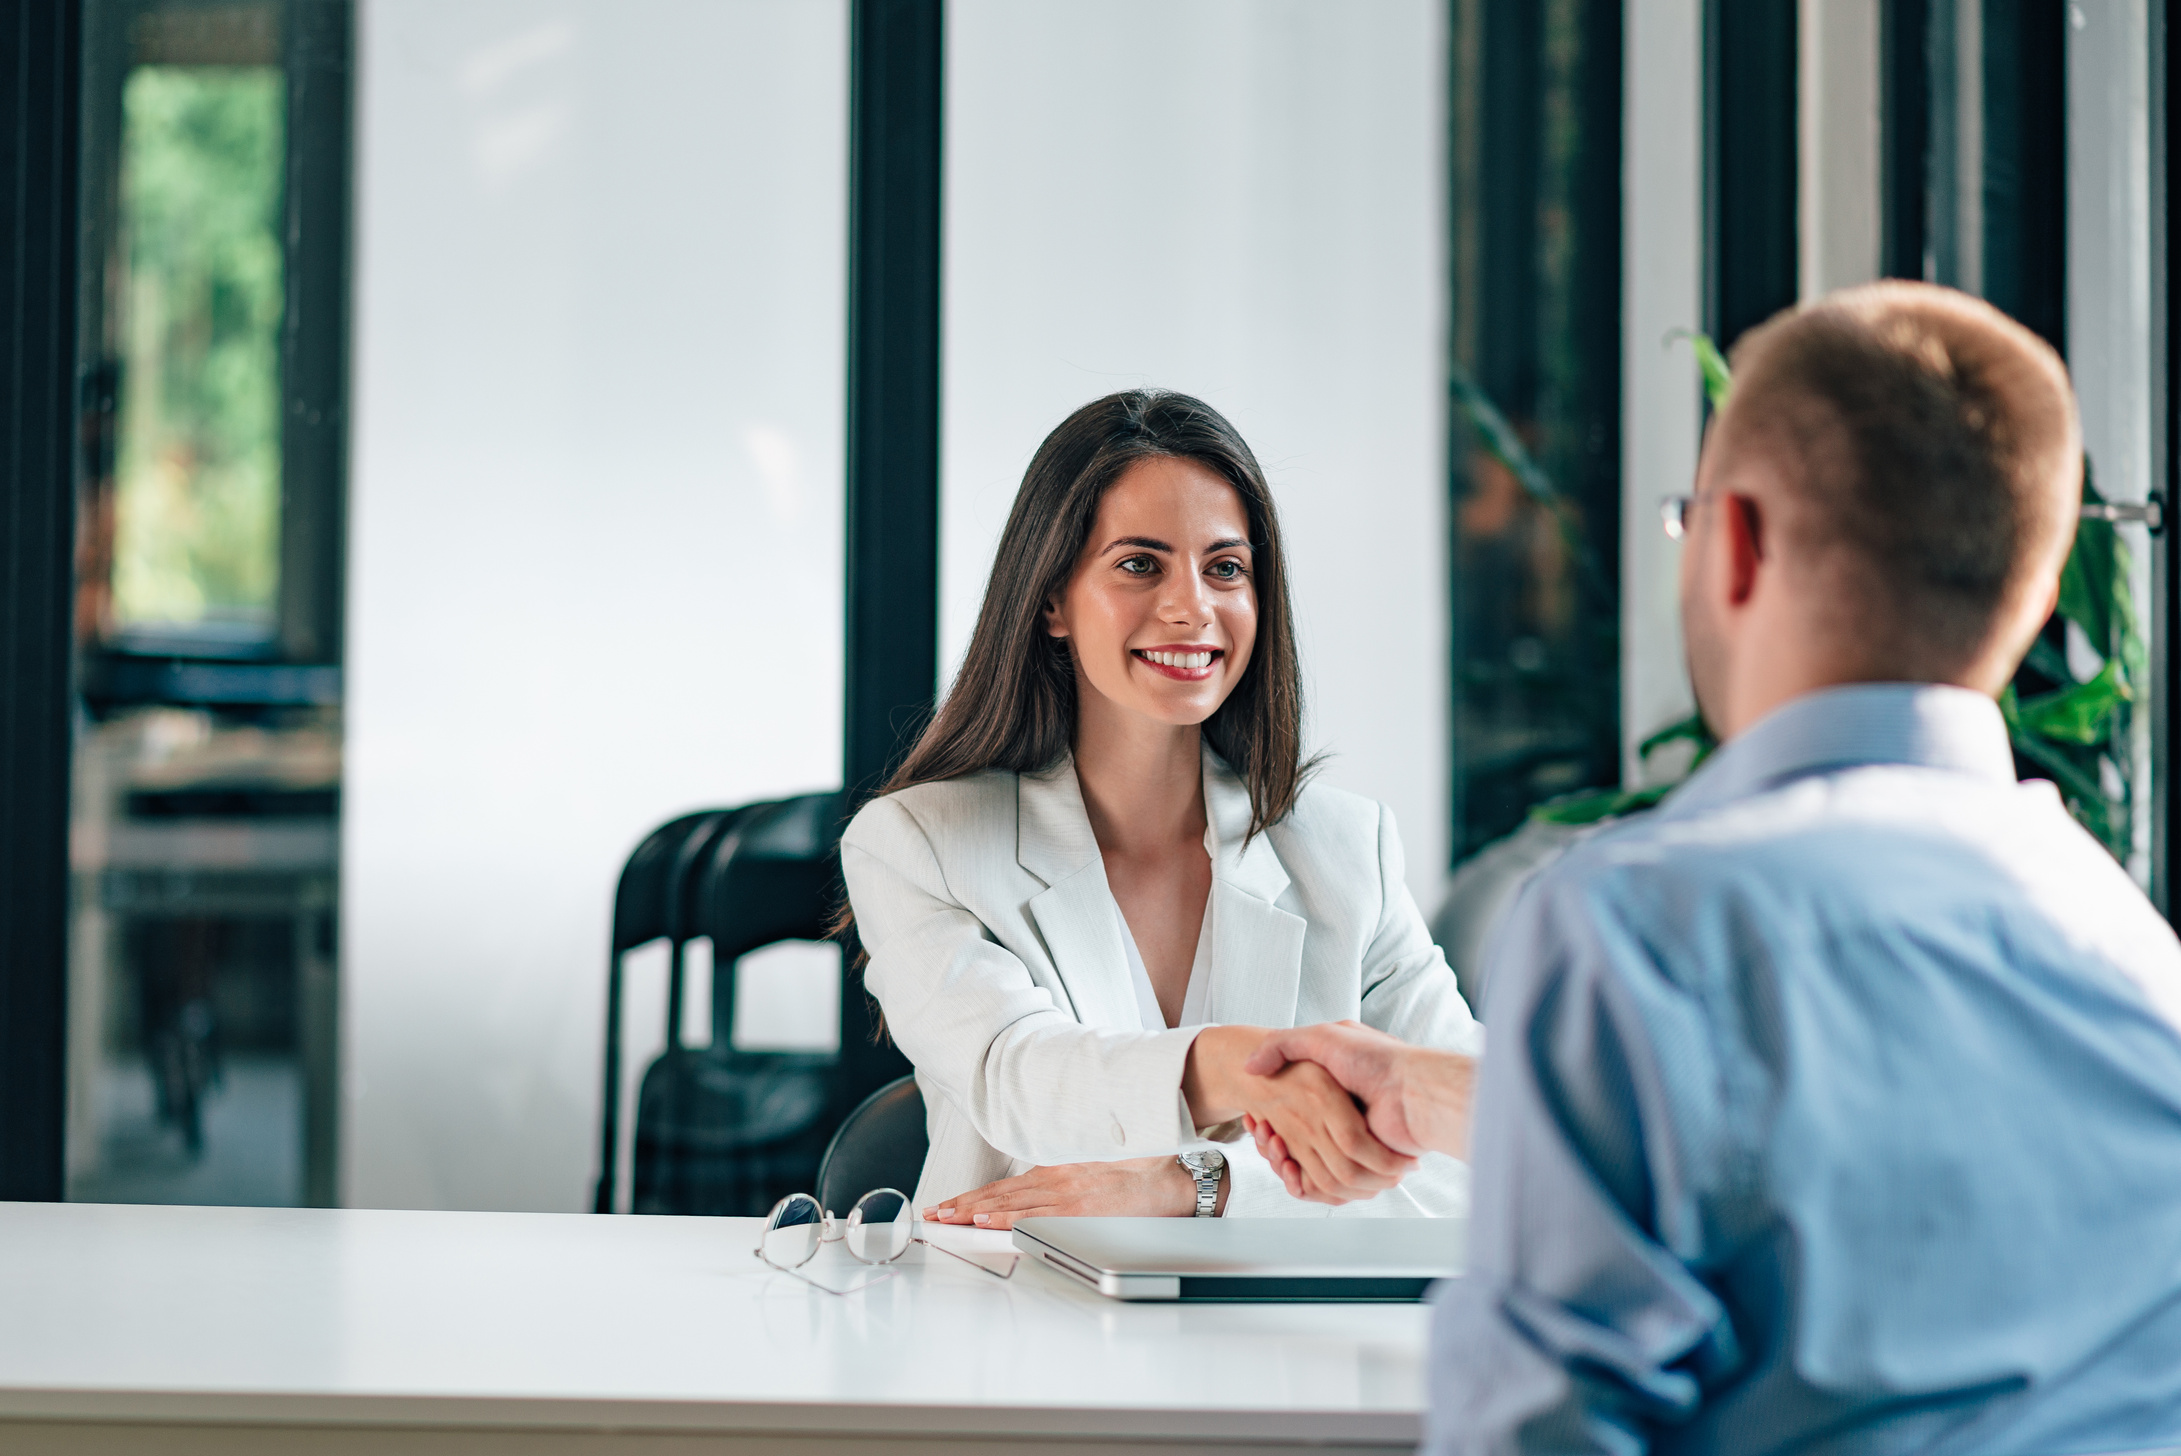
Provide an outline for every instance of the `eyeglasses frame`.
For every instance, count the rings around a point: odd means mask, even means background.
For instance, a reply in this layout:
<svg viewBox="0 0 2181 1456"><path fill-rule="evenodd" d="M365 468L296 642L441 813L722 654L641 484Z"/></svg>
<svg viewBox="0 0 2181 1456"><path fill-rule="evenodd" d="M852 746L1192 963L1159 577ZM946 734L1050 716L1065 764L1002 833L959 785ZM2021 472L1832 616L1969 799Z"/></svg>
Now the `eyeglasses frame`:
<svg viewBox="0 0 2181 1456"><path fill-rule="evenodd" d="M847 1235L861 1225L864 1205L871 1199L885 1193L899 1198L912 1214L912 1231L909 1242L945 1253L996 1279L1009 1280L1019 1262L1019 1255L1010 1255L1007 1270L1003 1273L913 1232L913 1204L898 1190L891 1187L869 1190L858 1199L846 1219L839 1219L812 1194L800 1192L788 1194L777 1201L766 1216L758 1244L752 1253L770 1268L792 1276L821 1291L843 1297L895 1277L900 1271L890 1267L906 1254L908 1246L882 1260L864 1259L847 1240ZM764 1235L775 1227L782 1210L798 1199L806 1199L818 1212L818 1237L807 1256L792 1266L773 1260L764 1249ZM842 1242L850 1256L868 1267L886 1268L886 1272L846 1289L835 1289L800 1271L827 1242Z"/></svg>

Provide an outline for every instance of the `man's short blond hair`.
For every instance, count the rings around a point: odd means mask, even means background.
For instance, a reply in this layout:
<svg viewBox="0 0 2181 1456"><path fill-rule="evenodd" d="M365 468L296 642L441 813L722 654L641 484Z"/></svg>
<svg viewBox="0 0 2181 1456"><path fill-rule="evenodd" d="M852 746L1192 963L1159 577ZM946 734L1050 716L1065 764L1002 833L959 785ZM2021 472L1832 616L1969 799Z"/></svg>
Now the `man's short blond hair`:
<svg viewBox="0 0 2181 1456"><path fill-rule="evenodd" d="M1733 351L1735 381L1716 444L1733 460L1761 454L1797 498L1781 520L1792 550L1848 567L1842 587L1860 599L1848 605L1859 628L1883 627L1941 657L1983 651L2019 591L2057 563L2075 527L2081 448L2074 398L2062 361L2044 341L1990 305L1958 291L1913 282L1883 282L1847 289L1780 315L1744 336Z"/></svg>

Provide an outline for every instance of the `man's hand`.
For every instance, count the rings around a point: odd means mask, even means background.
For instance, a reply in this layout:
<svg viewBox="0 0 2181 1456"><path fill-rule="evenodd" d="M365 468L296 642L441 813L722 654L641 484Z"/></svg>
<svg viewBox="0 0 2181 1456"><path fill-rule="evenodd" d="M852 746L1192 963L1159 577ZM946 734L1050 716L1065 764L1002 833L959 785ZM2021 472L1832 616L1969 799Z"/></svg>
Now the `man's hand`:
<svg viewBox="0 0 2181 1456"><path fill-rule="evenodd" d="M1018 1218L1048 1216L1192 1216L1196 1210L1196 1184L1174 1156L1035 1167L1025 1173L993 1182L922 1212L926 1221L1003 1230L1011 1229ZM1219 1206L1223 1207L1229 1187L1222 1179Z"/></svg>
<svg viewBox="0 0 2181 1456"><path fill-rule="evenodd" d="M1246 1026L1212 1026L1200 1033L1192 1044L1184 1075L1183 1092L1197 1126L1206 1127L1249 1115L1281 1136L1285 1157L1294 1163L1312 1201L1337 1204L1370 1197L1391 1187L1416 1166L1412 1156L1387 1148L1369 1129L1354 1099L1325 1069L1309 1061L1282 1062L1274 1058L1269 1075L1246 1072L1243 1065L1268 1037L1281 1034Z"/></svg>
<svg viewBox="0 0 2181 1456"><path fill-rule="evenodd" d="M1269 1033L1244 1064L1244 1073L1258 1076L1287 1064L1313 1063L1323 1068L1365 1105L1368 1128L1389 1149L1416 1156L1429 1149L1466 1157L1475 1066L1474 1058L1419 1048L1350 1020ZM1310 1197L1324 1192L1307 1163L1297 1156L1285 1131L1250 1112L1246 1122L1261 1151L1296 1197Z"/></svg>
<svg viewBox="0 0 2181 1456"><path fill-rule="evenodd" d="M1334 1205L1371 1197L1396 1185L1416 1164L1414 1157L1392 1150L1371 1134L1361 1109L1325 1069L1311 1062L1294 1062L1257 1081L1261 1085L1246 1103L1245 1116L1253 1125L1268 1128L1282 1139L1284 1156L1298 1168L1299 1181L1285 1179L1296 1196Z"/></svg>

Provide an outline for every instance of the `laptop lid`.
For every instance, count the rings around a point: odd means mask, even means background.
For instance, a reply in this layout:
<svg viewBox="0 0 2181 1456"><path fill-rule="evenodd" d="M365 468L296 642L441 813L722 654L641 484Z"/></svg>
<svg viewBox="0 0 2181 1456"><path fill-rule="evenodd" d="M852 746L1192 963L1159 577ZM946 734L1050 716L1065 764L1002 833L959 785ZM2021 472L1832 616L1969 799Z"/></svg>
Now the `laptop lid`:
<svg viewBox="0 0 2181 1456"><path fill-rule="evenodd" d="M1432 1282L1461 1272L1466 1219L1356 1219L1028 1218L1014 1226L1015 1247L1053 1269L1116 1299L1243 1302L1413 1302L1421 1299Z"/></svg>

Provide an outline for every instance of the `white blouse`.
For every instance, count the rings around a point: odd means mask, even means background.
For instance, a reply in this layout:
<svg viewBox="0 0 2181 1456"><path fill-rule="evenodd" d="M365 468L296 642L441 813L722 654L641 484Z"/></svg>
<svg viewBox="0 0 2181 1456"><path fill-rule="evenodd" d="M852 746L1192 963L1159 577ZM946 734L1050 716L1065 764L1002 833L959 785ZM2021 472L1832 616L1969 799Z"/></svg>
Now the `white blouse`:
<svg viewBox="0 0 2181 1456"><path fill-rule="evenodd" d="M1211 976L1209 971L1214 937L1214 906L1209 896L1204 911L1178 1027L1209 1025L1214 1021L1209 1008ZM1142 1029L1148 1031L1169 1030L1137 943L1116 900L1114 908L1135 993Z"/></svg>

